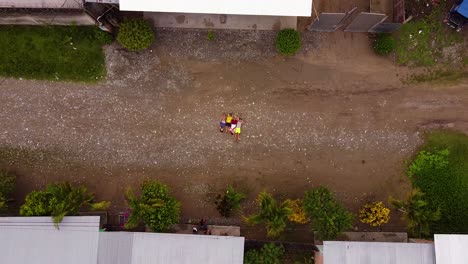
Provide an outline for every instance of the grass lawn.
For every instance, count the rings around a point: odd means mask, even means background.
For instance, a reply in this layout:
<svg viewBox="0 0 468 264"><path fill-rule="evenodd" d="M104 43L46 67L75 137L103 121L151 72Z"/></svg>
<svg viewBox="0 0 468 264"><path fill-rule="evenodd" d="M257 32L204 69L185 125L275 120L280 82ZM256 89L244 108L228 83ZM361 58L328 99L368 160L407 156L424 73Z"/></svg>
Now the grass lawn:
<svg viewBox="0 0 468 264"><path fill-rule="evenodd" d="M70 26L0 26L0 76L31 79L64 80L90 82L96 81L105 77L105 60L102 48L103 45L111 41L110 36L94 27Z"/></svg>
<svg viewBox="0 0 468 264"><path fill-rule="evenodd" d="M422 150L434 153L448 148L449 154L445 157L444 166L426 166L412 179L414 187L420 188L425 194L429 205L434 208L440 207L441 213L441 219L431 226L431 231L435 233L451 233L468 232L468 136L461 133L445 131L438 131L427 134L426 139L426 143L423 147Z"/></svg>

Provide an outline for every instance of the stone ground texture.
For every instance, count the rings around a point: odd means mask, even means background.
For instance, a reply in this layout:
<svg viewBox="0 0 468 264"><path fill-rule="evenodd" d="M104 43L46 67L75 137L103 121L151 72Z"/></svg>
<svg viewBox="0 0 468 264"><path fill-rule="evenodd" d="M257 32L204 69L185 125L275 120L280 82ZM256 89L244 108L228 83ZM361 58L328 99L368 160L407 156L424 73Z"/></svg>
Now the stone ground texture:
<svg viewBox="0 0 468 264"><path fill-rule="evenodd" d="M212 200L229 184L247 193L249 198L245 203L245 212L252 211L255 197L260 190L269 190L279 197L299 197L310 188L325 184L333 189L349 208L356 212L367 200L387 200L387 196L403 197L409 189L409 183L404 174L406 161L422 142L422 134L429 129L448 128L468 132L468 91L466 82L444 85L408 85L404 81L412 70L394 66L391 59L376 57L369 48L367 35L337 32L332 34L304 33L304 47L297 56L285 58L277 55L274 48L274 32L218 31L214 41L208 41L206 31L159 30L153 48L139 53L128 53L115 44L105 47L109 77L103 83L91 84L6 79L0 82L0 156L4 167L15 171L18 175L19 186L16 195L19 202L26 193L51 181L64 180L86 184L99 198L112 201L114 213L125 209L124 192L128 186L136 188L146 178L160 179L170 186L177 198L181 200L184 218L206 217L220 221ZM222 112L240 113L245 120L241 142L235 143L232 137L218 132L217 127ZM387 230L402 230L402 224L395 213ZM237 216L232 222L241 221Z"/></svg>

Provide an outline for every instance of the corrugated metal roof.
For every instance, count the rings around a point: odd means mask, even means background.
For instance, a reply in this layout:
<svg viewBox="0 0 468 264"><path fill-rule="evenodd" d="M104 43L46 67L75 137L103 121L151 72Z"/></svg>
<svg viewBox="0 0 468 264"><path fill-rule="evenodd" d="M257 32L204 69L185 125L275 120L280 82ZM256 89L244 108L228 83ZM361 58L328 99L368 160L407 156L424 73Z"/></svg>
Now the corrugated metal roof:
<svg viewBox="0 0 468 264"><path fill-rule="evenodd" d="M45 217L0 217L0 230L7 229L24 229L47 230L56 230L57 228L53 223L52 217L47 216ZM81 216L79 217L65 217L62 221L58 226L59 230L80 231L99 231L100 217L98 216Z"/></svg>
<svg viewBox="0 0 468 264"><path fill-rule="evenodd" d="M449 235L441 234L434 235L436 260L437 264L468 264L468 235L463 235L451 234Z"/></svg>
<svg viewBox="0 0 468 264"><path fill-rule="evenodd" d="M63 9L83 9L83 0L15 0L0 0L0 8L43 8L58 9L56 8Z"/></svg>
<svg viewBox="0 0 468 264"><path fill-rule="evenodd" d="M434 245L430 243L397 243L375 242L359 242L325 241L323 253L324 257L324 264L408 264L434 264L435 260Z"/></svg>
<svg viewBox="0 0 468 264"><path fill-rule="evenodd" d="M283 16L311 16L312 4L312 0L270 0L266 1L256 0L199 0L195 1L179 0L154 0L150 1L146 0L119 0L120 10L127 11L167 12L184 13L220 14L245 15L260 15Z"/></svg>

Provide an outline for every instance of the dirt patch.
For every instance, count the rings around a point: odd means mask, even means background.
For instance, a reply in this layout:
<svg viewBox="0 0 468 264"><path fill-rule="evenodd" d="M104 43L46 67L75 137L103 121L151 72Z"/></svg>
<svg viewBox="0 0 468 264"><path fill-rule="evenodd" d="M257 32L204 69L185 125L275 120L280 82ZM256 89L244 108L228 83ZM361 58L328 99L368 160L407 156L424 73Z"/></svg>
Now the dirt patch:
<svg viewBox="0 0 468 264"><path fill-rule="evenodd" d="M267 190L279 197L299 198L304 191L319 185L329 186L349 208L356 212L367 198L386 201L388 196L403 197L410 185L404 174L404 162L421 143L421 132L432 122L449 119L452 128L467 132L468 91L465 83L453 87L409 86L400 81L407 69L396 68L390 61L374 56L369 48L366 35L345 33L321 34L304 33L304 50L294 58L285 58L275 55L273 32L218 31L216 41L208 41L202 31L158 31L158 41L152 49L139 53L129 53L113 45L106 48L109 78L106 82L96 85L30 81L7 79L0 88L0 106L1 110L0 155L3 166L18 172L19 187L16 196L19 203L26 193L51 181L64 180L85 184L101 199L112 200L114 213L125 209L123 194L128 185L135 188L146 178L160 179L168 184L181 201L184 219L208 218L215 222L223 222L215 210L214 197L230 183L249 194L244 206L246 214L253 210L255 197L260 190ZM232 137L218 132L217 126L221 112L239 112L246 121L240 143L235 143ZM294 227L297 232L288 232L288 238L308 241L307 227ZM397 215L392 215L391 223L383 228L387 231L400 231L404 228ZM263 230L256 228L245 228L243 233L255 237L263 236ZM238 215L229 222L242 223Z"/></svg>

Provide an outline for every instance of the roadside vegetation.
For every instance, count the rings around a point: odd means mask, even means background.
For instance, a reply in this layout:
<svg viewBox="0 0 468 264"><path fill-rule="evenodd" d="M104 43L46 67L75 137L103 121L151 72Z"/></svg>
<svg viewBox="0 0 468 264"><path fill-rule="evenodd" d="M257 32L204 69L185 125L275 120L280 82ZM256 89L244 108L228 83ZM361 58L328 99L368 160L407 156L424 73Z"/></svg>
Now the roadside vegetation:
<svg viewBox="0 0 468 264"><path fill-rule="evenodd" d="M122 46L128 50L133 51L138 51L146 49L154 42L155 36L152 28L150 24L146 20L140 19L127 19L121 23L118 35L117 36L117 40Z"/></svg>
<svg viewBox="0 0 468 264"><path fill-rule="evenodd" d="M104 54L102 48L103 45L112 42L112 37L107 33L100 31L96 27L74 26L0 26L0 71L0 76L18 78L51 80L66 81L95 82L105 78L106 72Z"/></svg>
<svg viewBox="0 0 468 264"><path fill-rule="evenodd" d="M468 233L468 136L462 133L446 131L438 131L427 134L425 144L411 162L407 173L412 183L414 189L405 202L391 199L392 204L398 209L405 213L405 219L408 225L408 231L417 237L425 237L437 233Z"/></svg>
<svg viewBox="0 0 468 264"><path fill-rule="evenodd" d="M11 196L15 189L16 177L12 174L9 173L5 171L0 171L0 214L5 213L7 212L8 208L8 204L11 200Z"/></svg>
<svg viewBox="0 0 468 264"><path fill-rule="evenodd" d="M283 29L278 32L276 38L276 47L279 53L286 56L290 56L294 55L298 52L302 45L302 40L300 32L297 31L293 29Z"/></svg>

